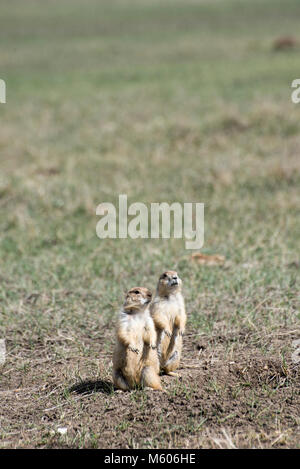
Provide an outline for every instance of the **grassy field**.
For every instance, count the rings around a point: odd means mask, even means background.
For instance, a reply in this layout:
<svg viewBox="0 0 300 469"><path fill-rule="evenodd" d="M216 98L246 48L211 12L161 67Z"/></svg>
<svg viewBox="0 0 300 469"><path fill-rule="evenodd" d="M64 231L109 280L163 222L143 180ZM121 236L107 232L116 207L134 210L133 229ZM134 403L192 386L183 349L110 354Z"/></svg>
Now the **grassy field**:
<svg viewBox="0 0 300 469"><path fill-rule="evenodd" d="M291 357L300 334L299 322L300 168L300 106L291 102L291 82L300 76L299 1L295 0L59 0L40 1L2 0L0 26L1 78L7 82L7 105L0 104L0 337L6 340L7 360L0 370L0 448L242 448L299 447L300 407L299 365ZM118 394L112 387L111 374L115 319L126 289L139 284L154 290L159 274L167 269L176 269L183 280L188 317L181 370L182 380L162 376L165 394L140 391ZM128 194L128 202L203 202L205 206L205 241L202 253L226 256L225 264L217 266L199 265L185 249L184 240L100 240L96 235L96 206L102 202L117 202L119 194ZM299 41L295 49L275 52L272 45L279 36L294 35Z"/></svg>

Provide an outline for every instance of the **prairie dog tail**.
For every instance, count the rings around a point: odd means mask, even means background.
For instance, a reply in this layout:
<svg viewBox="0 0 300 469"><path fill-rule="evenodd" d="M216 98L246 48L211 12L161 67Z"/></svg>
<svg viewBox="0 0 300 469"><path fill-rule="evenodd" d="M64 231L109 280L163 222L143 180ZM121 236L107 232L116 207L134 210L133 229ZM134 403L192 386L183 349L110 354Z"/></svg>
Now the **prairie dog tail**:
<svg viewBox="0 0 300 469"><path fill-rule="evenodd" d="M154 389L155 390L163 390L161 384L160 379L158 375L152 367L147 366L143 368L141 378L141 382L142 386L146 387L150 387Z"/></svg>

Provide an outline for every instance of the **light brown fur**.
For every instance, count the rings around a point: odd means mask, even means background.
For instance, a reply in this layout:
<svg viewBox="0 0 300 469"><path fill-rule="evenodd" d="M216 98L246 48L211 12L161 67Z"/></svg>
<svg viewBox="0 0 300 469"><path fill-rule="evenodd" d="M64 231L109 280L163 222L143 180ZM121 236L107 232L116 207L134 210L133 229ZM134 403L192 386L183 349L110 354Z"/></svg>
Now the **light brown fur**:
<svg viewBox="0 0 300 469"><path fill-rule="evenodd" d="M149 306L152 296L151 292L147 289L143 287L134 287L127 293L124 304L119 316L116 329L116 344L113 359L113 382L116 387L125 391L136 388L137 386L148 387L158 390L162 390L159 375L159 362L157 354L156 345L157 336L154 324L149 311Z"/></svg>
<svg viewBox="0 0 300 469"><path fill-rule="evenodd" d="M186 318L184 299L181 290L182 282L175 271L168 271L163 273L159 279L155 298L150 307L150 311L157 331L157 350L159 357L161 370L169 375L178 376L174 371L178 368L181 356L184 330L185 330Z"/></svg>

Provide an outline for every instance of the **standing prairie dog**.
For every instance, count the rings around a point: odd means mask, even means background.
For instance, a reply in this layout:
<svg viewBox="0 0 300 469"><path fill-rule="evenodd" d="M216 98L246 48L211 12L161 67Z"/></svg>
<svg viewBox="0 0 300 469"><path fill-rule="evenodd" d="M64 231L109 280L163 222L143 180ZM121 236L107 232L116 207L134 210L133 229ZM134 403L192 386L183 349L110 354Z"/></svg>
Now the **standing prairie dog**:
<svg viewBox="0 0 300 469"><path fill-rule="evenodd" d="M154 300L150 307L150 311L157 331L157 350L160 362L160 367L162 371L171 376L179 376L173 371L178 368L181 356L183 337L186 321L186 317L184 299L181 290L182 282L176 271L166 271L160 276L157 287L156 295Z"/></svg>
<svg viewBox="0 0 300 469"><path fill-rule="evenodd" d="M162 390L159 374L159 360L157 355L156 346L157 335L153 321L150 315L149 306L152 298L152 294L147 288L141 287L136 287L129 290L126 295L124 305L120 312L116 329L116 344L113 359L113 382L116 387L125 391L139 386L152 388L156 390Z"/></svg>

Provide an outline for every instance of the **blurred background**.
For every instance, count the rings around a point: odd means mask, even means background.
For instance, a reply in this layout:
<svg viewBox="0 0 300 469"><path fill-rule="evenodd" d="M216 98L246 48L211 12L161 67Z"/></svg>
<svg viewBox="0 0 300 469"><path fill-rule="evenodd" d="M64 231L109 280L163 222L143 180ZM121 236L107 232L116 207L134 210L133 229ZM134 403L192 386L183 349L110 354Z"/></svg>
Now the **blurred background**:
<svg viewBox="0 0 300 469"><path fill-rule="evenodd" d="M255 285L288 288L298 269L290 271L287 266L299 262L299 144L300 108L291 101L291 82L299 76L300 58L299 25L300 5L297 0L177 0L47 1L29 0L25 3L3 0L1 6L1 77L7 85L7 103L1 105L0 147L1 151L0 196L1 211L0 220L1 287L4 304L11 310L29 292L48 292L54 290L90 291L96 294L90 306L94 314L99 309L110 316L122 297L122 290L136 283L155 283L158 273L165 268L177 268L191 280L189 294L197 316L199 285L205 290L221 286L223 296L233 290L242 294L251 277ZM128 194L128 202L203 202L205 206L205 236L204 253L221 254L233 263L230 283L224 271L204 271L192 262L182 240L99 240L96 235L96 206L105 200L117 204L119 194ZM64 315L58 314L58 321L64 322Z"/></svg>

